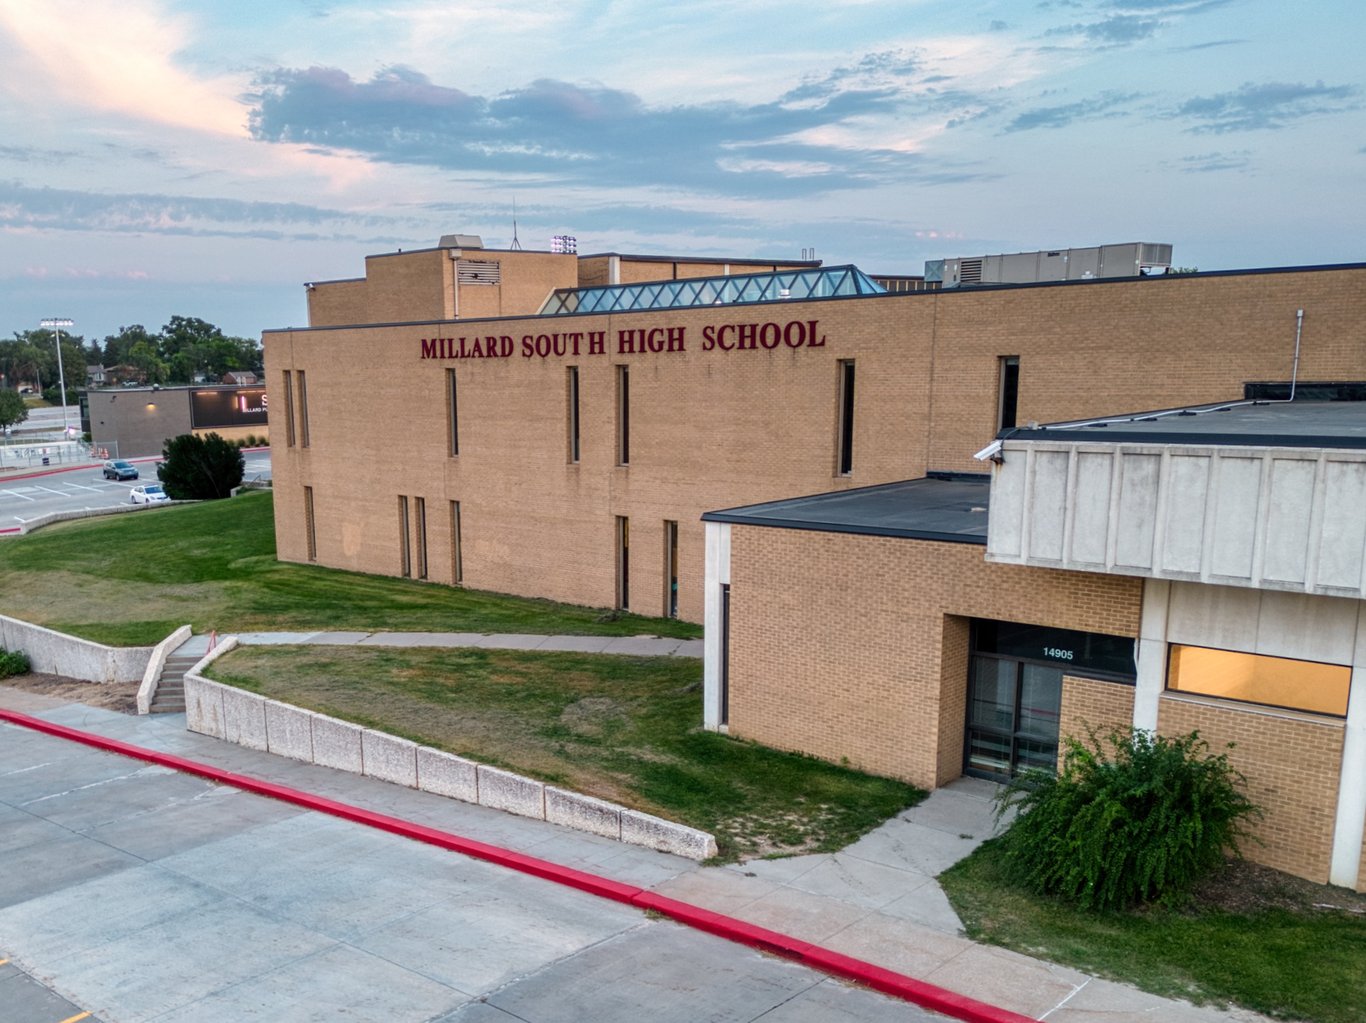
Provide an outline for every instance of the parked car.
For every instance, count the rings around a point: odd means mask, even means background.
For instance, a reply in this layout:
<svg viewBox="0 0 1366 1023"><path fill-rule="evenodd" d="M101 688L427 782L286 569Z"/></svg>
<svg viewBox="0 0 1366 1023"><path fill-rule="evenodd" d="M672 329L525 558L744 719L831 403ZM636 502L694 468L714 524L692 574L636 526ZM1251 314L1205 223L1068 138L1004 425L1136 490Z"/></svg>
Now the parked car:
<svg viewBox="0 0 1366 1023"><path fill-rule="evenodd" d="M130 500L135 504L150 504L169 501L169 497L159 484L145 484L136 486L131 489Z"/></svg>
<svg viewBox="0 0 1366 1023"><path fill-rule="evenodd" d="M139 478L139 473L136 467L124 460L110 460L103 463L103 475L105 479L118 480L135 479Z"/></svg>

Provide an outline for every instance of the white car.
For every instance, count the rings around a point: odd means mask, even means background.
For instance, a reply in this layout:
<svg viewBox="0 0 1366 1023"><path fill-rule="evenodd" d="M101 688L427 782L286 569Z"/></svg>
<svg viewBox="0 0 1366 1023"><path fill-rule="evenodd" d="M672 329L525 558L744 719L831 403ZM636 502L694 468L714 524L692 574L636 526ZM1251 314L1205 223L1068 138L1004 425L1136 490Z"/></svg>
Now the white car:
<svg viewBox="0 0 1366 1023"><path fill-rule="evenodd" d="M151 504L170 501L169 497L159 484L146 484L136 486L131 489L130 500L135 504Z"/></svg>

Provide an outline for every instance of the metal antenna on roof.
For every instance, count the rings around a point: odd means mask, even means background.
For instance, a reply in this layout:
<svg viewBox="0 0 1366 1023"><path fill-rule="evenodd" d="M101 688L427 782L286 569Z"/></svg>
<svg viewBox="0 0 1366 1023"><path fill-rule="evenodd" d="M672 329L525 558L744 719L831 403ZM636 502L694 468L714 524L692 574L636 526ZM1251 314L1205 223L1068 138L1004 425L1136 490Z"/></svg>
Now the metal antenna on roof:
<svg viewBox="0 0 1366 1023"><path fill-rule="evenodd" d="M513 238L510 246L510 250L521 251L521 246L517 236L516 205L514 196L513 201Z"/></svg>

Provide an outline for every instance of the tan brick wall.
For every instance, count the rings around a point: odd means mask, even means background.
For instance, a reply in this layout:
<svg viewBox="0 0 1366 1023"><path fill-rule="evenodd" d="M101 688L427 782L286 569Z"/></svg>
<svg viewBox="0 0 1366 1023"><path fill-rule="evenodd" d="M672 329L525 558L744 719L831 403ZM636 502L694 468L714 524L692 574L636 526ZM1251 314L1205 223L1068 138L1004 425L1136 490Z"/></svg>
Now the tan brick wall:
<svg viewBox="0 0 1366 1023"><path fill-rule="evenodd" d="M1092 731L1100 737L1117 728L1126 728L1133 723L1134 686L1073 676L1064 676L1059 727L1060 738L1074 737L1086 743ZM1063 751L1061 747L1059 753L1060 763Z"/></svg>
<svg viewBox="0 0 1366 1023"><path fill-rule="evenodd" d="M1366 316L1366 269L1078 285L591 316L460 322L440 328L451 336L510 335L519 351L508 359L422 360L419 342L433 331L426 326L271 332L265 336L268 382L276 388L286 367L308 370L313 447L281 459L275 471L277 491L314 485L321 564L389 574L397 570L395 494L423 495L431 508L459 499L465 514L466 584L599 606L615 602L614 516L632 519L633 606L650 614L663 610L663 521L680 522L680 614L694 622L702 617L702 513L767 500L919 477L928 469L982 469L971 457L994 432L997 356L1021 355L1021 415L1043 420L1238 396L1244 379L1286 378L1295 307L1307 309L1301 378L1366 379L1366 355L1358 325ZM816 320L824 346L745 351L702 350L704 328L735 324ZM422 306L403 274L438 276L452 261L441 251L373 258L370 269L391 275L390 305ZM857 367L853 474L836 476L837 363L847 358ZM608 354L522 358L524 335L606 332ZM618 362L631 365L631 466L615 467L615 369ZM687 351L618 355L617 331L684 327ZM565 367L581 370L582 461L567 464ZM460 386L461 455L445 455L445 369L455 368ZM280 557L301 559L297 524L280 525ZM450 540L431 515L433 552ZM286 498L282 516L302 507Z"/></svg>
<svg viewBox="0 0 1366 1023"><path fill-rule="evenodd" d="M1251 827L1259 842L1245 843L1244 854L1253 861L1325 884L1328 878L1345 728L1343 722L1165 696L1160 703L1158 728L1161 733L1175 735L1198 730L1214 752L1222 752L1230 741L1236 745L1229 753L1232 764L1247 777L1247 794L1264 810L1264 819Z"/></svg>
<svg viewBox="0 0 1366 1023"><path fill-rule="evenodd" d="M967 666L967 617L982 617L1131 636L1138 632L1141 581L985 563L981 546L733 525L731 544L730 730L734 735L836 761L846 758L857 767L932 788L961 774Z"/></svg>
<svg viewBox="0 0 1366 1023"><path fill-rule="evenodd" d="M461 259L500 264L501 285L463 284L456 295L456 261L451 259L451 250L433 250L375 255L365 258L366 277L359 279L315 283L309 294L309 322L312 327L327 327L458 319L472 319L534 315L554 289L576 287L578 282L576 259L573 255L499 250L462 250Z"/></svg>
<svg viewBox="0 0 1366 1023"><path fill-rule="evenodd" d="M935 369L933 441L929 461L938 469L973 469L966 436L985 441L994 434L998 391L997 356L1020 356L1018 423L1046 422L1240 398L1244 381L1290 380L1298 308L1305 309L1299 380L1363 379L1361 320L1366 302L1366 270L1328 272L1252 274L1218 277L1186 276L975 292L962 289L931 293L927 298L938 306L933 342Z"/></svg>
<svg viewBox="0 0 1366 1023"><path fill-rule="evenodd" d="M462 260L499 262L502 283L498 286L467 284L460 285L456 314L461 321L484 317L523 316L536 313L554 289L578 287L577 262L575 255L538 252L522 252L465 250ZM492 329L489 333L503 333Z"/></svg>

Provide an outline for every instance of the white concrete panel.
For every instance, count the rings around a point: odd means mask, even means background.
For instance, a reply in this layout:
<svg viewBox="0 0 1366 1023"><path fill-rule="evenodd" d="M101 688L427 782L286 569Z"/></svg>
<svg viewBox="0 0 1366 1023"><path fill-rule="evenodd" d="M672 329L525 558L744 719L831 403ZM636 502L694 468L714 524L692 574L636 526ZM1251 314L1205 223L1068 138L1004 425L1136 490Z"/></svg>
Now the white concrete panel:
<svg viewBox="0 0 1366 1023"><path fill-rule="evenodd" d="M1363 855L1363 832L1366 827L1366 602L1359 602L1359 616L1344 740L1329 877L1330 883L1355 889Z"/></svg>
<svg viewBox="0 0 1366 1023"><path fill-rule="evenodd" d="M370 729L363 729L361 735L363 774L412 788L417 788L416 747L415 742Z"/></svg>
<svg viewBox="0 0 1366 1023"><path fill-rule="evenodd" d="M1269 656L1337 664L1351 664L1354 653L1360 602L1353 599L1277 591L1260 591L1260 608L1255 646L1247 649Z"/></svg>
<svg viewBox="0 0 1366 1023"><path fill-rule="evenodd" d="M1174 582L1171 586L1167 639L1174 643L1229 650L1254 651L1256 646L1262 595L1258 591L1246 588L1183 582Z"/></svg>
<svg viewBox="0 0 1366 1023"><path fill-rule="evenodd" d="M1339 587L1361 591L1363 578L1363 553L1366 549L1366 477L1366 462L1329 460L1324 467L1324 492L1321 533L1318 539L1318 562L1317 581L1320 586Z"/></svg>
<svg viewBox="0 0 1366 1023"><path fill-rule="evenodd" d="M1069 452L1040 450L1035 453L1029 495L1029 555L1031 560L1062 561L1069 460Z"/></svg>
<svg viewBox="0 0 1366 1023"><path fill-rule="evenodd" d="M599 799L547 785L544 790L545 800L545 819L550 822L617 840L621 838L621 807Z"/></svg>
<svg viewBox="0 0 1366 1023"><path fill-rule="evenodd" d="M1128 452L1121 452L1120 459L1121 479L1120 502L1115 548L1115 567L1151 570L1153 566L1153 550L1161 459L1159 455Z"/></svg>
<svg viewBox="0 0 1366 1023"><path fill-rule="evenodd" d="M1310 528L1317 458L1299 457L1276 457L1271 462L1269 499L1267 503L1262 579L1303 584L1306 580Z"/></svg>
<svg viewBox="0 0 1366 1023"><path fill-rule="evenodd" d="M720 726L723 630L722 586L729 583L730 567L731 525L727 523L706 522L705 527L704 613L704 645L703 658L704 680L704 728L716 731Z"/></svg>
<svg viewBox="0 0 1366 1023"><path fill-rule="evenodd" d="M480 764L477 769L478 780L479 804L519 815L540 819L545 819L544 784L517 774Z"/></svg>
<svg viewBox="0 0 1366 1023"><path fill-rule="evenodd" d="M1196 456L1173 453L1169 458L1165 488L1165 509L1161 547L1157 561L1161 571L1198 575L1201 571L1204 548L1205 526L1211 459L1208 455Z"/></svg>
<svg viewBox="0 0 1366 1023"><path fill-rule="evenodd" d="M446 752L420 746L416 750L418 786L421 790L472 803L478 803L477 763Z"/></svg>
<svg viewBox="0 0 1366 1023"><path fill-rule="evenodd" d="M1100 567L1106 565L1110 523L1111 495L1115 456L1112 451L1096 452L1079 451L1076 457L1076 478L1073 497L1070 563L1078 566L1089 565Z"/></svg>
<svg viewBox="0 0 1366 1023"><path fill-rule="evenodd" d="M1216 460L1214 487L1214 524L1208 568L1210 574L1241 580L1251 581L1260 504L1261 476L1263 462L1261 458L1232 457L1226 455Z"/></svg>
<svg viewBox="0 0 1366 1023"><path fill-rule="evenodd" d="M225 687L222 692L224 715L224 737L226 741L263 751L267 750L267 737L265 719L265 697L231 687Z"/></svg>
<svg viewBox="0 0 1366 1023"><path fill-rule="evenodd" d="M1009 559L1022 557L1022 535L1025 498L1025 482L1028 446L1003 450L1003 463L993 464L988 529L988 556Z"/></svg>
<svg viewBox="0 0 1366 1023"><path fill-rule="evenodd" d="M312 733L312 712L273 700L265 700L265 711L267 746L269 752L305 762L313 762Z"/></svg>

